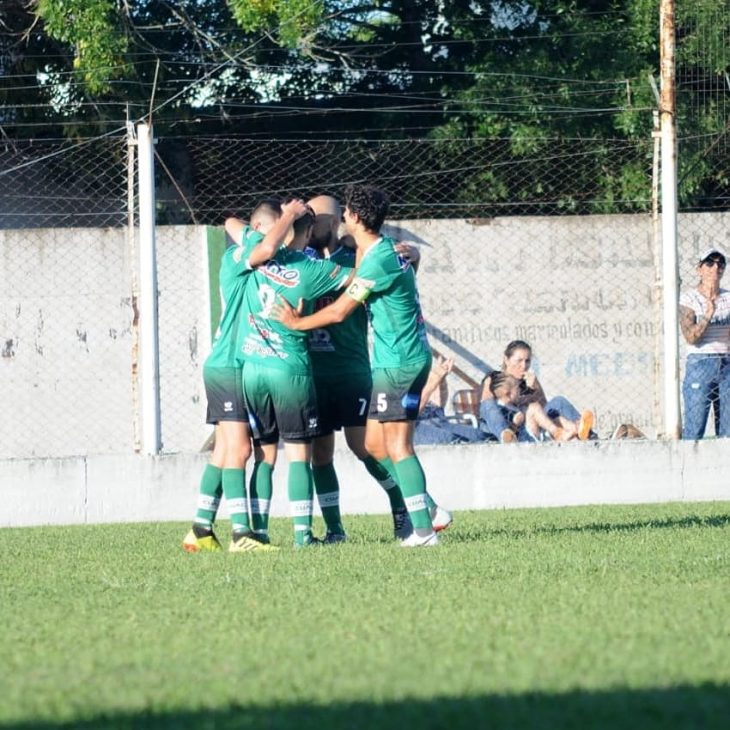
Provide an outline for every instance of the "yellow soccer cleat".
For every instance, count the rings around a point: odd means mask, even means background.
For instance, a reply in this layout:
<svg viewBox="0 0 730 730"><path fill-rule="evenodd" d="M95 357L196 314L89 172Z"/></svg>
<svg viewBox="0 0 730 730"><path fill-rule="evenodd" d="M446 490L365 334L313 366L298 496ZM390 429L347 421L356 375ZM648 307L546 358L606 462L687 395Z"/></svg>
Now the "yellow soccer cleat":
<svg viewBox="0 0 730 730"><path fill-rule="evenodd" d="M233 553L237 553L257 551L265 551L272 552L279 551L279 547L275 546L256 538L253 533L241 535L237 537L233 537L229 546L228 552Z"/></svg>
<svg viewBox="0 0 730 730"><path fill-rule="evenodd" d="M182 545L184 550L191 553L206 552L217 552L222 551L222 547L219 541L213 532L208 535L201 537L196 536L192 528L184 538Z"/></svg>

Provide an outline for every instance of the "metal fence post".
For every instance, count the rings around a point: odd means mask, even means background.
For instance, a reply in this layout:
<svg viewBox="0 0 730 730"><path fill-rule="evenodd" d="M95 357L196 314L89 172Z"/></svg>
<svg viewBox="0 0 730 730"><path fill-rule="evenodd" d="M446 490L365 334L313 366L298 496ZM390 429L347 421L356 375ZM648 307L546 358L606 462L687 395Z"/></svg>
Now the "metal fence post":
<svg viewBox="0 0 730 730"><path fill-rule="evenodd" d="M677 149L675 71L675 0L661 0L660 16L661 108L661 166L663 315L664 393L664 434L667 439L678 439L681 434L679 395L678 291L679 284L677 246Z"/></svg>
<svg viewBox="0 0 730 730"><path fill-rule="evenodd" d="M155 226L154 144L151 125L137 124L139 196L139 270L140 362L139 366L142 420L142 445L144 454L157 454L161 448L161 431L159 377L158 296Z"/></svg>

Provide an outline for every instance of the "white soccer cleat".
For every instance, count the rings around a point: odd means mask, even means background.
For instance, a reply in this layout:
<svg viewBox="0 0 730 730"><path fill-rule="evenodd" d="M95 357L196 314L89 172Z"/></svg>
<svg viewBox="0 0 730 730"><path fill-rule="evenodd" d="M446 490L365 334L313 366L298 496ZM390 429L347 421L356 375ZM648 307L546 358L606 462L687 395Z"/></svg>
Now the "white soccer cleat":
<svg viewBox="0 0 730 730"><path fill-rule="evenodd" d="M439 544L438 534L434 531L424 536L420 536L414 531L411 535L400 542L401 547L426 547L435 546Z"/></svg>
<svg viewBox="0 0 730 730"><path fill-rule="evenodd" d="M434 531L439 532L450 526L453 521L453 517L451 513L445 509L437 505L435 508L431 510L430 515Z"/></svg>

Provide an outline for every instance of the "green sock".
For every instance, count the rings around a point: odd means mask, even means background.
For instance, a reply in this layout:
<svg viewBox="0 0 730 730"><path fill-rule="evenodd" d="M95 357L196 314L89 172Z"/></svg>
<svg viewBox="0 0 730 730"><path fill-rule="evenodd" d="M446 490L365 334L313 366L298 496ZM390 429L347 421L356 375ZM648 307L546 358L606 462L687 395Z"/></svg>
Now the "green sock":
<svg viewBox="0 0 730 730"><path fill-rule="evenodd" d="M433 511L436 507L437 506L435 502L428 492L426 492L426 500L427 506L430 511Z"/></svg>
<svg viewBox="0 0 730 730"><path fill-rule="evenodd" d="M312 538L313 483L311 467L308 462L290 462L288 477L288 492L291 514L293 519L296 545L306 545Z"/></svg>
<svg viewBox="0 0 730 730"><path fill-rule="evenodd" d="M237 532L250 529L245 483L245 474L243 469L233 469L223 468L222 480L223 490L228 508L231 522L232 532Z"/></svg>
<svg viewBox="0 0 730 730"><path fill-rule="evenodd" d="M220 502L222 491L221 483L222 481L222 470L212 464L208 463L205 468L202 475L199 490L196 515L194 520L195 524L199 525L205 528L212 529Z"/></svg>
<svg viewBox="0 0 730 730"><path fill-rule="evenodd" d="M388 457L377 461L373 456L368 456L362 461L368 471L379 483L386 492L389 499L392 513L394 512L406 509L403 495L395 477L395 471L393 463Z"/></svg>
<svg viewBox="0 0 730 730"><path fill-rule="evenodd" d="M344 529L342 525L339 502L339 483L334 466L332 462L325 465L316 465L312 467L313 480L319 503L326 526L327 532L339 534L344 534Z"/></svg>
<svg viewBox="0 0 730 730"><path fill-rule="evenodd" d="M262 535L268 535L268 528L270 507L273 490L273 484L272 480L273 470L272 465L262 461L255 463L249 484L252 526L255 533Z"/></svg>
<svg viewBox="0 0 730 730"><path fill-rule="evenodd" d="M424 473L417 457L414 455L402 460L394 465L405 501L414 529L432 531L432 525L427 503L426 492L426 482Z"/></svg>

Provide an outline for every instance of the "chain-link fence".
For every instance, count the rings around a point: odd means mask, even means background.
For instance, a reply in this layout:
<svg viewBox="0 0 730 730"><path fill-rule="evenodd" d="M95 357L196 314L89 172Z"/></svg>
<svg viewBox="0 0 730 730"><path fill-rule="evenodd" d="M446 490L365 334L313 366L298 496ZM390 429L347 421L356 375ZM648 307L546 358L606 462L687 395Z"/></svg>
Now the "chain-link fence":
<svg viewBox="0 0 730 730"><path fill-rule="evenodd" d="M624 141L558 140L540 145L533 155L510 156L510 143L503 140L420 141L341 143L263 143L238 139L194 138L175 140L175 159L166 158L162 139L157 174L159 220L219 224L229 212L245 216L257 199L272 194L341 193L346 183L366 180L390 191L394 201L387 231L419 246L423 259L418 282L434 349L455 359L462 376L450 376L450 392L474 387L489 368L500 367L504 347L513 339L527 340L534 348L534 367L548 395L564 395L578 407L594 410L598 435L608 437L621 423L631 423L653 438L660 424L659 378L661 321L657 293L658 255L652 214L652 140L631 145ZM135 241L126 225L126 188L119 183L114 206L87 197L85 206L119 228L65 228L85 207L51 210L59 222L50 230L24 227L4 232L4 365L11 391L18 395L10 410L25 427L6 421L4 456L53 455L131 450L139 437L138 400L134 377L136 352ZM158 251L161 421L164 450L197 450L206 437L201 369L210 341L210 298L205 225L158 225ZM726 240L726 218L714 211L680 217L682 270L689 272L699 249ZM125 180L128 163L119 140L105 142L101 150L116 149L114 161L101 167L103 179ZM519 184L526 177L540 194L519 199ZM194 172L186 182L174 178L174 170L189 163ZM40 403L48 428L41 433L32 424ZM58 178L44 175L45 190L56 190ZM45 197L38 192L36 213L43 213Z"/></svg>
<svg viewBox="0 0 730 730"><path fill-rule="evenodd" d="M210 345L211 301L216 297L208 252L210 229L232 213L245 217L259 198L271 195L341 194L347 184L365 182L387 189L393 203L386 231L418 245L422 255L419 285L433 347L455 358L459 374L449 377L451 393L476 387L487 370L500 367L505 345L518 338L534 346L533 366L549 396L564 395L578 407L594 410L598 435L608 438L620 424L631 423L651 438L660 434L662 331L656 183L657 141L648 134L644 140L545 138L282 141L213 136L160 136L156 146L156 200L162 442L165 451L197 450L207 436L201 368ZM125 137L113 136L87 140L3 141L0 147L0 200L2 365L5 406L0 431L0 457L127 452L139 447L137 241L134 220L134 147ZM686 28L679 49L679 249L682 287L695 287L699 253L713 246L730 249L728 148L730 83L725 39ZM682 366L685 361L685 342L680 336Z"/></svg>
<svg viewBox="0 0 730 730"><path fill-rule="evenodd" d="M174 150L165 165L165 175L183 161L196 174L166 188L175 194L157 199L165 219L216 224L231 212L245 217L258 199L267 196L341 194L346 183L366 181L387 190L392 198L390 231L399 239L417 243L423 255L419 286L433 344L440 353L454 357L463 377L450 376L450 392L476 387L490 367L500 368L503 348L513 339L527 340L535 349L534 365L550 395L564 394L579 407L595 410L599 435L610 435L622 422L631 422L653 437L658 419L655 370L660 322L654 295L656 260L652 235L652 141L629 143L624 140L535 140L527 152L508 140L419 140L376 142L263 142L243 139L200 138L177 139L171 147L160 144L161 157Z"/></svg>

